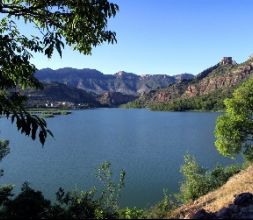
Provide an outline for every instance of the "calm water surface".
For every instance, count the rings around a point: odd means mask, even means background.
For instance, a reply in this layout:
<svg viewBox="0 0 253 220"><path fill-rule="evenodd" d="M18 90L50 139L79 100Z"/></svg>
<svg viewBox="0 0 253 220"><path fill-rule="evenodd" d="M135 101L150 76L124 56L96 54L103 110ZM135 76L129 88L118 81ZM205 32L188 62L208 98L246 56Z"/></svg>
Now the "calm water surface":
<svg viewBox="0 0 253 220"><path fill-rule="evenodd" d="M11 153L1 162L1 166L5 171L5 175L0 179L0 183L13 183L19 188L24 181L29 181L35 189L42 190L47 198L53 198L55 193L60 186L68 190L77 189L87 190L98 183L95 175L97 166L107 160L111 162L115 178L118 178L119 172L122 168L126 170L126 186L122 198L122 206L130 206L147 207L162 199L163 189L167 189L171 192L177 192L182 177L179 171L180 167L183 162L183 157L187 152L195 156L203 166L210 168L218 164L230 164L234 161L221 157L217 152L213 144L215 123L218 113L210 113L188 112L184 113L170 112L153 112L146 110L106 109L95 109L97 110L74 111L70 116L63 116L47 119L48 127L53 131L55 138L49 138L43 148L38 141L33 141L17 132L15 126L5 119L0 119L1 138L10 139Z"/></svg>

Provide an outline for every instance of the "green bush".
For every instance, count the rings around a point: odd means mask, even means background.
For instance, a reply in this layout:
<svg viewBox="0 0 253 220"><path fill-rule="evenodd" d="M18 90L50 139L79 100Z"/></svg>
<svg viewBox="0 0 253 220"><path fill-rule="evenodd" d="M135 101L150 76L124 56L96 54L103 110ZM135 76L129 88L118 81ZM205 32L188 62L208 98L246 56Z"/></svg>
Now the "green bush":
<svg viewBox="0 0 253 220"><path fill-rule="evenodd" d="M13 186L4 186L0 187L0 218L24 218L28 219L35 218L46 219L50 218L63 219L96 219L119 218L119 200L121 191L124 186L125 172L121 170L118 184L112 181L112 177L111 164L108 162L104 162L98 169L97 177L102 181L104 187L101 194L97 195L97 192L95 188L88 191L79 191L65 192L61 187L56 194L56 202L52 204L49 200L45 199L42 192L33 190L28 183L24 183L19 194L14 197L12 193ZM132 210L131 216L137 216L139 212L135 211L134 213ZM6 145L2 148L6 151ZM5 155L4 151L2 154Z"/></svg>
<svg viewBox="0 0 253 220"><path fill-rule="evenodd" d="M175 209L178 205L175 197L169 194L167 190L163 190L163 193L164 195L162 200L148 210L146 211L145 216L146 217L149 219L158 219L167 218L167 217L171 211Z"/></svg>
<svg viewBox="0 0 253 220"><path fill-rule="evenodd" d="M140 209L136 207L132 208L127 208L129 207L122 209L119 210L119 218L122 219L143 219L145 218L144 211L143 209Z"/></svg>
<svg viewBox="0 0 253 220"><path fill-rule="evenodd" d="M233 165L226 167L220 166L222 165L217 165L213 170L209 171L200 166L196 161L196 159L188 154L187 154L184 159L185 162L181 168L181 171L184 177L184 180L180 188L180 193L176 196L182 203L186 203L192 201L209 192L212 191L221 186L232 176L237 173L241 170L241 165Z"/></svg>

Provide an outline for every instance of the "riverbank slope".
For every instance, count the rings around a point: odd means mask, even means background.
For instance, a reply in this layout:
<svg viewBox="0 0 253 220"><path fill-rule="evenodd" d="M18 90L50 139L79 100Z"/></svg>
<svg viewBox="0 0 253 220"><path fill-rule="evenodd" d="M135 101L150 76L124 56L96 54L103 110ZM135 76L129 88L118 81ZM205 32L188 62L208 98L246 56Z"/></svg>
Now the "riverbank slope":
<svg viewBox="0 0 253 220"><path fill-rule="evenodd" d="M223 186L214 191L209 193L190 203L182 206L177 209L170 214L167 218L178 218L182 219L186 218L186 219L190 218L197 212L202 209L206 210L208 212L212 212L212 213L216 212L229 205L232 204L236 196L240 194L245 192L249 192L253 194L253 164L251 166L230 178Z"/></svg>

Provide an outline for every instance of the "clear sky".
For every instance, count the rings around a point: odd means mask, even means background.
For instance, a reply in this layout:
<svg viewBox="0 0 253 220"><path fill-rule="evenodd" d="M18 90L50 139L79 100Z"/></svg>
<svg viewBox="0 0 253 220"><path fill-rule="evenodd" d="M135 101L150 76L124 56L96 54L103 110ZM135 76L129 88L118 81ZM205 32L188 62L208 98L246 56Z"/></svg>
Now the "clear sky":
<svg viewBox="0 0 253 220"><path fill-rule="evenodd" d="M83 68L94 68L106 74L113 74L121 70L138 74L167 74L172 75L186 72L196 74L205 69L219 62L223 56L231 56L239 63L247 59L253 52L253 0L109 0L118 4L120 8L120 10L116 17L109 21L109 28L116 32L118 43L114 45L104 45L94 48L91 56L85 56L77 52L73 52L71 48L65 48L62 60L56 53L51 60L40 55L36 55L33 61L39 69L48 67L55 69L64 67Z"/></svg>

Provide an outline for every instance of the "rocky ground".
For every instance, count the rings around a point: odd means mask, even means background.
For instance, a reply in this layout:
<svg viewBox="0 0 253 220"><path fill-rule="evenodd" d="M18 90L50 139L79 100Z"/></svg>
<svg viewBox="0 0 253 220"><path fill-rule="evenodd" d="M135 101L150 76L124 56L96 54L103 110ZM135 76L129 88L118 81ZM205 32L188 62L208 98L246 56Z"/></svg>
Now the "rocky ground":
<svg viewBox="0 0 253 220"><path fill-rule="evenodd" d="M191 215L191 219L253 219L253 195L250 193L243 193L241 194L240 194L235 198L233 203L228 206L223 208L216 212L212 213L213 212L208 212L203 209L202 209L198 211L192 216Z"/></svg>
<svg viewBox="0 0 253 220"><path fill-rule="evenodd" d="M168 218L172 218L187 219L192 218L201 219L208 219L217 218L221 219L226 218L241 218L239 219L248 218L253 218L253 164L251 166L232 177L220 188L201 197L193 202L183 206L175 210Z"/></svg>

